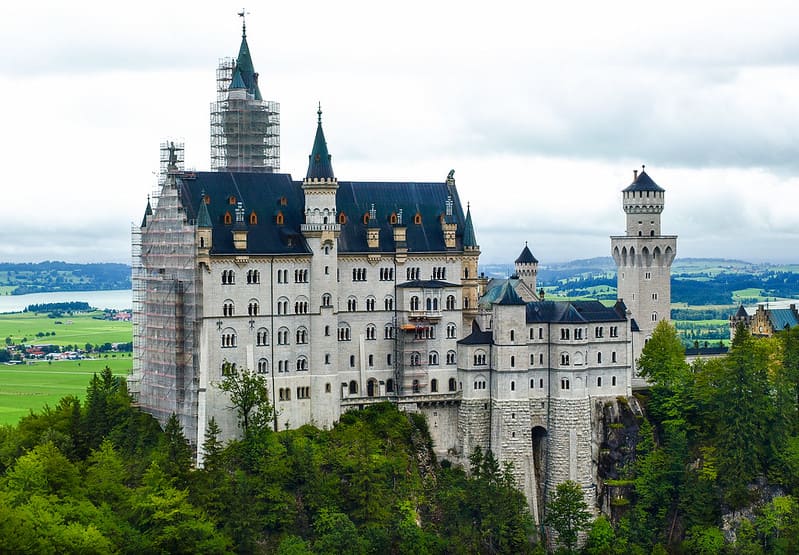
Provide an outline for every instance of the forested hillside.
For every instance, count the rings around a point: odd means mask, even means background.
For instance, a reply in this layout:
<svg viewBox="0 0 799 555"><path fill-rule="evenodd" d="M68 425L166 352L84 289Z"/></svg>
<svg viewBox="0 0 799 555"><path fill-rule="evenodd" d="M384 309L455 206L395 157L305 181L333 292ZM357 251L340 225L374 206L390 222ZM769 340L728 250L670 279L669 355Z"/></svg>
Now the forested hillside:
<svg viewBox="0 0 799 555"><path fill-rule="evenodd" d="M55 261L47 261L36 263L0 263L0 293L17 295L33 293L68 291L109 290L129 289L131 285L131 269L127 264L109 263L77 264Z"/></svg>
<svg viewBox="0 0 799 555"><path fill-rule="evenodd" d="M206 436L204 469L192 469L190 449L174 418L162 433L155 421L132 406L123 382L107 371L91 380L85 405L66 397L58 406L24 418L17 427L0 427L0 551L18 553L320 553L333 554L531 553L534 531L523 495L513 488L509 470L501 468L491 454L473 453L470 477L463 470L436 462L424 419L384 404L345 414L335 428L327 431L307 426L294 431L271 431L271 410L265 401L263 384L247 380L230 389L243 426L243 439L222 446L213 420Z"/></svg>

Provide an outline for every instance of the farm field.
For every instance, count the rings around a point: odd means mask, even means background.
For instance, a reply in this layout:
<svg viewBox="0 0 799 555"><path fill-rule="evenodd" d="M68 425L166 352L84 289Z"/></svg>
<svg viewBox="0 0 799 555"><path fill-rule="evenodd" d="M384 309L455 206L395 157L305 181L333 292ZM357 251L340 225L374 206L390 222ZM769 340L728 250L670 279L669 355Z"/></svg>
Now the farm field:
<svg viewBox="0 0 799 555"><path fill-rule="evenodd" d="M63 396L74 395L83 400L86 394L86 390L93 373L98 373L108 365L115 375L126 376L132 368L132 358L126 353L115 353L103 358L74 361L42 361L13 365L0 364L0 425L16 423L31 410L39 411L46 405L54 407Z"/></svg>
<svg viewBox="0 0 799 555"><path fill-rule="evenodd" d="M50 318L45 315L24 312L22 313L0 314L0 338L4 339L10 337L13 344L52 344L61 346L70 345L77 345L83 348L87 342L98 346L107 343L126 343L132 341L132 326L131 322L105 320L91 318L102 313L96 312L56 318Z"/></svg>

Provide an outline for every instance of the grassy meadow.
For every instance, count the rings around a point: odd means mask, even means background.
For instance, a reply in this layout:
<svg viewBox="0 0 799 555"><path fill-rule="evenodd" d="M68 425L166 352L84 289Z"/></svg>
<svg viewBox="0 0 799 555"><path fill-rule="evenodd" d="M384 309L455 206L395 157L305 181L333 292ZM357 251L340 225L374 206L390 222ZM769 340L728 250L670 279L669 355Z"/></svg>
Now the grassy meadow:
<svg viewBox="0 0 799 555"><path fill-rule="evenodd" d="M126 322L96 319L91 316L102 315L101 311L56 318L50 318L45 315L39 315L32 313L20 313L0 314L0 339L6 339L10 337L13 344L51 344L63 346L68 345L79 345L82 349L87 342L97 346L105 343L124 343L132 341L132 323Z"/></svg>
<svg viewBox="0 0 799 555"><path fill-rule="evenodd" d="M0 364L0 424L13 424L32 410L38 411L46 405L55 406L63 396L74 395L84 399L91 374L101 371L107 364L115 375L127 375L132 367L131 353L105 353L91 355L98 358L81 360L61 361L36 361L13 365ZM77 345L82 349L88 342L98 346L107 343L126 343L132 341L132 323L93 319L98 313L82 314L54 319L30 313L0 314L0 338L15 344L34 344Z"/></svg>

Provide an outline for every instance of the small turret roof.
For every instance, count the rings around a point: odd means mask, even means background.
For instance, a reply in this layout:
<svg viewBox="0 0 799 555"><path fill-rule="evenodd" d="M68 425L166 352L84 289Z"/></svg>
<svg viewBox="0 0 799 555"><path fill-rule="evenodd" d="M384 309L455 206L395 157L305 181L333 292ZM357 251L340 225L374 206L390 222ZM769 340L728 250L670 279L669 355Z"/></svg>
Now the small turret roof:
<svg viewBox="0 0 799 555"><path fill-rule="evenodd" d="M464 223L463 240L463 247L476 247L478 246L476 241L475 234L472 222L470 210L470 205L467 204L467 211L466 218Z"/></svg>
<svg viewBox="0 0 799 555"><path fill-rule="evenodd" d="M623 190L623 192L642 191L651 191L664 192L665 190L654 182L645 171L644 167L642 165L642 170L636 174L634 181L629 186Z"/></svg>
<svg viewBox="0 0 799 555"><path fill-rule="evenodd" d="M519 257L515 260L515 264L537 264L538 260L534 257L527 245L525 242L525 246Z"/></svg>
<svg viewBox="0 0 799 555"><path fill-rule="evenodd" d="M229 85L229 90L241 89L245 89L247 88L242 77L241 72L238 65L234 71L230 86Z"/></svg>
<svg viewBox="0 0 799 555"><path fill-rule="evenodd" d="M306 179L311 179L315 178L324 179L333 179L334 175L331 162L332 156L329 154L322 127L321 116L322 114L321 105L318 110L318 123L312 151L309 157L309 164L307 172Z"/></svg>
<svg viewBox="0 0 799 555"><path fill-rule="evenodd" d="M204 192L200 201L200 206L198 212L197 220L197 224L196 224L198 228L212 228L213 226L204 197L205 197Z"/></svg>
<svg viewBox="0 0 799 555"><path fill-rule="evenodd" d="M510 280L508 280L503 284L501 293L498 300L494 303L501 305L524 305L526 304L516 292Z"/></svg>
<svg viewBox="0 0 799 555"><path fill-rule="evenodd" d="M150 198L148 194L148 196L147 205L145 211L145 213L142 220L141 227L145 227L146 225L147 220L148 216L152 215L153 213L150 201Z"/></svg>
<svg viewBox="0 0 799 555"><path fill-rule="evenodd" d="M736 318L747 318L748 314L743 304L740 304L734 316Z"/></svg>

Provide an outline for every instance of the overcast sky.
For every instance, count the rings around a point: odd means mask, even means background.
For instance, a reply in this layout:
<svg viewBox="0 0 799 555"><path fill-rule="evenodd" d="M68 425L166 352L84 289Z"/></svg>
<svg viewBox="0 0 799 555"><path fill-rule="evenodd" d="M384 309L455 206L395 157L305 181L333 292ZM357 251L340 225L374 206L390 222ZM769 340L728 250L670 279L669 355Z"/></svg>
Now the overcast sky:
<svg viewBox="0 0 799 555"><path fill-rule="evenodd" d="M677 256L799 262L799 5L794 2L414 2L262 2L247 7L248 40L264 98L281 102L281 171L303 178L315 130L317 101L322 103L325 133L339 180L443 180L453 167L462 202L470 202L483 264L512 262L527 242L541 263L608 255L610 235L625 232L620 191L631 182L633 169L645 164L651 177L667 191L662 232L679 235ZM161 139L185 140L187 168L209 169L209 103L215 99L215 70L220 57L236 57L240 41L240 2L67 2L44 0L33 3L4 2L0 10L0 153L4 198L0 206L0 261L130 261L130 225L141 220L148 194L155 188Z"/></svg>

